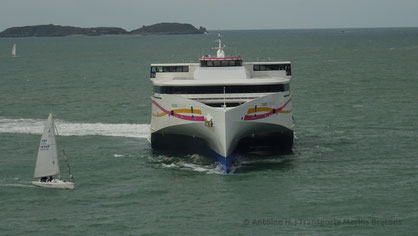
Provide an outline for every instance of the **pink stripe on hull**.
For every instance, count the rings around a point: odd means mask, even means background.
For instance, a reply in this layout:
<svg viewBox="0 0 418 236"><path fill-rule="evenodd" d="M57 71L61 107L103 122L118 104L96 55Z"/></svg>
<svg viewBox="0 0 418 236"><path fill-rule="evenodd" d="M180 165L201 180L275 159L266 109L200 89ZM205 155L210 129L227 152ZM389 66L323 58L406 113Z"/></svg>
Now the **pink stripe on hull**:
<svg viewBox="0 0 418 236"><path fill-rule="evenodd" d="M171 115L170 111L169 111L165 109L156 102L153 100L152 99L152 103L158 107L159 109L165 113L170 116L173 116L179 119L190 121L205 121L205 120L204 116L196 116L182 115L174 113L175 114Z"/></svg>
<svg viewBox="0 0 418 236"><path fill-rule="evenodd" d="M245 115L244 120L254 120L263 119L268 117L274 114L273 111L271 111L269 112L264 114L258 115ZM284 105L276 109L275 108L276 113L284 109L288 104L291 100L290 98Z"/></svg>

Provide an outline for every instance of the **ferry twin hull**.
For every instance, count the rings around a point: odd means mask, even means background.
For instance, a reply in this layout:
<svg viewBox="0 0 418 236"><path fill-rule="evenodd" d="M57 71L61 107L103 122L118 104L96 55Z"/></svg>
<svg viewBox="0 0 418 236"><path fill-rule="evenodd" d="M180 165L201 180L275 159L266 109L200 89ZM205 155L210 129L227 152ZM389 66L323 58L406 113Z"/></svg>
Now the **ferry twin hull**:
<svg viewBox="0 0 418 236"><path fill-rule="evenodd" d="M235 107L211 107L199 102L176 95L162 95L158 97L152 97L151 144L153 148L164 149L177 149L188 152L201 153L211 153L223 166L224 172L229 172L234 160L234 151L250 151L254 148L267 148L286 153L291 152L293 141L293 118L291 97L289 93L275 93L258 98Z"/></svg>

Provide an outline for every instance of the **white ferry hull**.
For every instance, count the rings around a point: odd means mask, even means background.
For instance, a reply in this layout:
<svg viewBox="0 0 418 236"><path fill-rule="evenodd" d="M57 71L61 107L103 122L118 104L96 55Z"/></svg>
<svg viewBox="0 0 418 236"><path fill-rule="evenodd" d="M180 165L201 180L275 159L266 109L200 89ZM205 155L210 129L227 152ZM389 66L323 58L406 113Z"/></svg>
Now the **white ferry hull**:
<svg viewBox="0 0 418 236"><path fill-rule="evenodd" d="M49 182L42 182L39 180L32 181L32 184L39 187L49 188L64 189L74 189L74 183L61 180L57 179L55 179Z"/></svg>
<svg viewBox="0 0 418 236"><path fill-rule="evenodd" d="M179 147L182 149L205 149L206 145L212 153L223 166L225 172L229 172L234 158L233 152L240 146L246 148L254 144L267 146L287 152L291 152L291 148L293 143L293 125L291 96L287 93L275 93L252 100L239 106L227 108L211 107L199 102L175 95L162 95L161 98L152 97L152 102L151 143L153 148L174 148Z"/></svg>

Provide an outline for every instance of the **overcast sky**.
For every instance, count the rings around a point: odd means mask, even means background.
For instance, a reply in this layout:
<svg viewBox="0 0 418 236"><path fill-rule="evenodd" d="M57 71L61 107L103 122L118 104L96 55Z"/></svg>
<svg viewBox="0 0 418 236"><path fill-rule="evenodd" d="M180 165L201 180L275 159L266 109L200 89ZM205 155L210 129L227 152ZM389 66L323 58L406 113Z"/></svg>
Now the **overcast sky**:
<svg viewBox="0 0 418 236"><path fill-rule="evenodd" d="M171 22L190 23L197 27L203 26L210 30L239 29L281 29L304 28L340 28L363 27L418 27L418 0L0 0L0 31L10 27L43 24L53 24L85 27L116 26L131 30L147 25L163 22Z"/></svg>

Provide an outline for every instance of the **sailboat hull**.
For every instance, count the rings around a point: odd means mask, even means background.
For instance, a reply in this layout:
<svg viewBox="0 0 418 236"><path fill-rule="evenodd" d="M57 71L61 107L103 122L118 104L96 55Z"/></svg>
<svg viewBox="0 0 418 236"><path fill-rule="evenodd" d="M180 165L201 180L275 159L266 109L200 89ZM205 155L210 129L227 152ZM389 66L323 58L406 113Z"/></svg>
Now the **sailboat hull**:
<svg viewBox="0 0 418 236"><path fill-rule="evenodd" d="M32 181L32 184L39 187L51 188L60 189L74 189L74 183L61 180L57 179L55 179L49 182L41 182L40 180L34 181Z"/></svg>

